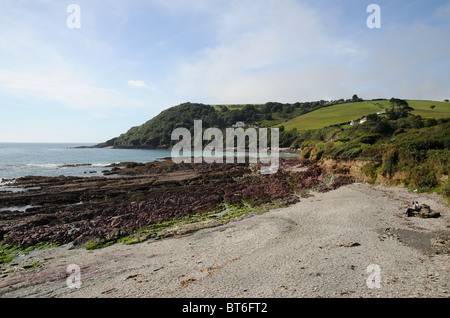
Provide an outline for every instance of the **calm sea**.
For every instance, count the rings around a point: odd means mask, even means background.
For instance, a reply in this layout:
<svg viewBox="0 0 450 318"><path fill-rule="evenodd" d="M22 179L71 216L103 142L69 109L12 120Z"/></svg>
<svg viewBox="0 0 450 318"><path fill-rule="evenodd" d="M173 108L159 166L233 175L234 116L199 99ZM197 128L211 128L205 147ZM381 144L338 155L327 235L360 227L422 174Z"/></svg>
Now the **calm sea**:
<svg viewBox="0 0 450 318"><path fill-rule="evenodd" d="M87 144L54 143L0 143L0 191L5 190L9 179L27 176L103 176L102 171L111 169L106 167L112 163L127 162L150 162L158 160L162 158L171 157L171 150L147 150L125 149L87 148L75 148L81 145L84 146L91 146ZM280 154L281 157L299 156L296 154Z"/></svg>
<svg viewBox="0 0 450 318"><path fill-rule="evenodd" d="M109 149L87 148L79 149L73 148L79 146L89 146L89 144L49 143L0 143L0 186L3 179L15 178L26 176L58 176L62 175L67 176L102 176L102 170L111 169L105 167L111 163L128 162L149 162L157 160L164 157L170 157L171 153L170 150L145 150L123 149ZM66 165L79 165L81 164L89 164L91 165L72 167Z"/></svg>

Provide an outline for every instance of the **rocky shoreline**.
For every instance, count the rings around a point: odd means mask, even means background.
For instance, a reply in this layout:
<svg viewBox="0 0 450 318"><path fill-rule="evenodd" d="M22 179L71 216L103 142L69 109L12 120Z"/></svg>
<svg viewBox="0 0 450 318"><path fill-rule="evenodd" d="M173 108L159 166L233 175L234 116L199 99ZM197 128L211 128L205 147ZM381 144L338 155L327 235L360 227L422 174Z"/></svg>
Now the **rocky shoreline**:
<svg viewBox="0 0 450 318"><path fill-rule="evenodd" d="M72 243L76 246L81 246L90 242L107 243L131 235L140 229L181 217L187 217L217 211L223 203L240 206L249 201L254 208L266 204L273 204L283 206L298 202L299 195L314 187L320 191L328 191L352 182L351 178L338 178L332 182L326 180L327 174L325 170L314 164L305 166L295 158L281 160L280 172L273 175L260 175L258 166L253 164L175 164L169 159L148 163L123 163L112 165L110 170L104 172L105 177L25 177L16 179L8 186L22 188L31 190L16 192L0 192L0 241L2 245L14 245L22 249L39 244L63 244Z"/></svg>
<svg viewBox="0 0 450 318"><path fill-rule="evenodd" d="M1 245L0 255L14 257L0 265L0 297L186 297L190 298L239 297L249 298L270 297L448 297L450 239L448 206L439 195L408 192L405 188L376 186L355 182L348 172L329 171L313 162L303 163L296 158L281 159L278 174L261 176L258 165L240 164L211 165L207 164L174 164L169 160L144 164L124 163L111 166L105 177L31 177L21 178L8 185L28 190L0 193L0 225ZM427 219L407 216L405 211L412 200L428 205L442 213L440 218ZM69 288L67 281L73 263L81 270L82 288ZM367 282L373 264L381 269L381 288L371 288Z"/></svg>
<svg viewBox="0 0 450 318"><path fill-rule="evenodd" d="M340 298L378 297L399 298L410 297L449 298L449 222L448 205L436 194L423 194L410 192L400 187L371 186L363 183L355 183L322 193L312 191L295 204L260 214L248 214L227 223L205 228L183 235L131 245L121 243L94 250L75 248L70 244L64 246L34 250L0 266L0 297L51 298L209 298L321 298L325 297ZM442 213L442 217L437 219L409 218L403 211L413 199L428 204ZM79 269L81 288L73 288L73 266ZM374 267L379 269L379 285L374 288Z"/></svg>

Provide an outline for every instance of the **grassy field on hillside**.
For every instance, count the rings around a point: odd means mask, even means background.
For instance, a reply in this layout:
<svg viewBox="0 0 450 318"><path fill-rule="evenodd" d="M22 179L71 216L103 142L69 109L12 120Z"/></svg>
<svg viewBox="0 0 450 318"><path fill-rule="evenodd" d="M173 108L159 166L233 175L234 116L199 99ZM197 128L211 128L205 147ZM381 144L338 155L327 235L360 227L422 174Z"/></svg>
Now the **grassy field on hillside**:
<svg viewBox="0 0 450 318"><path fill-rule="evenodd" d="M357 102L351 103L340 104L323 108L292 119L282 124L286 130L291 130L295 128L298 130L306 130L317 129L332 125L346 122L360 118L369 114L379 112L382 108L375 105L369 102Z"/></svg>
<svg viewBox="0 0 450 318"><path fill-rule="evenodd" d="M297 130L304 130L317 129L332 125L346 122L360 118L369 114L378 112L383 108L390 109L390 104L388 100L383 100L381 101L368 101L362 102L341 104L323 108L292 119L282 124L286 130L292 130L293 128L297 128ZM408 100L409 105L414 109L413 114L422 116L424 118L433 118L437 119L450 117L450 103L448 102L413 100ZM429 107L435 105L434 109Z"/></svg>
<svg viewBox="0 0 450 318"><path fill-rule="evenodd" d="M437 119L444 118L450 118L450 102L429 101L421 100L407 100L408 104L415 110L411 112L415 115L419 115L424 118L433 118ZM385 108L389 108L390 104L388 100L381 101L371 101L376 105L381 106ZM429 108L434 104L435 108Z"/></svg>
<svg viewBox="0 0 450 318"><path fill-rule="evenodd" d="M421 116L425 118L433 118L437 119L444 118L450 118L450 102L423 101L417 100L408 100L409 105L414 109L413 114ZM433 110L429 107L433 105L437 106Z"/></svg>

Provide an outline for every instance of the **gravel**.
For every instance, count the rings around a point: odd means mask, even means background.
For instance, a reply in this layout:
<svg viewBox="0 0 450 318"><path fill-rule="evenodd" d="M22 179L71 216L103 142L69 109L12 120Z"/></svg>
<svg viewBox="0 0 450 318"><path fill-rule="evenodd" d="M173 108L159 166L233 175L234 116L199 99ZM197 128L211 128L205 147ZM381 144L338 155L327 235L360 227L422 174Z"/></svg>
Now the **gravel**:
<svg viewBox="0 0 450 318"><path fill-rule="evenodd" d="M54 248L20 258L7 265L3 265L0 275L0 297L168 297L233 298L362 297L449 297L449 256L448 252L449 222L449 210L445 200L435 194L413 193L399 187L385 187L362 184L352 184L327 193L316 193L292 206L197 232L191 235L129 246L120 244L90 252L83 249ZM408 218L404 212L412 200L427 204L443 215L436 219ZM66 268L74 263L80 267L81 288L68 288ZM38 265L26 270L23 265L37 262ZM444 247L431 244L433 240L441 243Z"/></svg>

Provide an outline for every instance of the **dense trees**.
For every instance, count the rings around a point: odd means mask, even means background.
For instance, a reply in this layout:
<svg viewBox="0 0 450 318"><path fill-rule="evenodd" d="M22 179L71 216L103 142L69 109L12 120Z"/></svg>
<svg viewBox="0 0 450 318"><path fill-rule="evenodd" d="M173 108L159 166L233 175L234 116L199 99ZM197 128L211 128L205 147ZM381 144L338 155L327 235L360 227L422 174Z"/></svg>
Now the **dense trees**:
<svg viewBox="0 0 450 318"><path fill-rule="evenodd" d="M387 111L387 116L388 114L389 119L394 120L401 118L408 117L412 110L414 110L413 108L409 106L408 102L405 100L395 98L391 98L390 102L391 108L391 109Z"/></svg>

